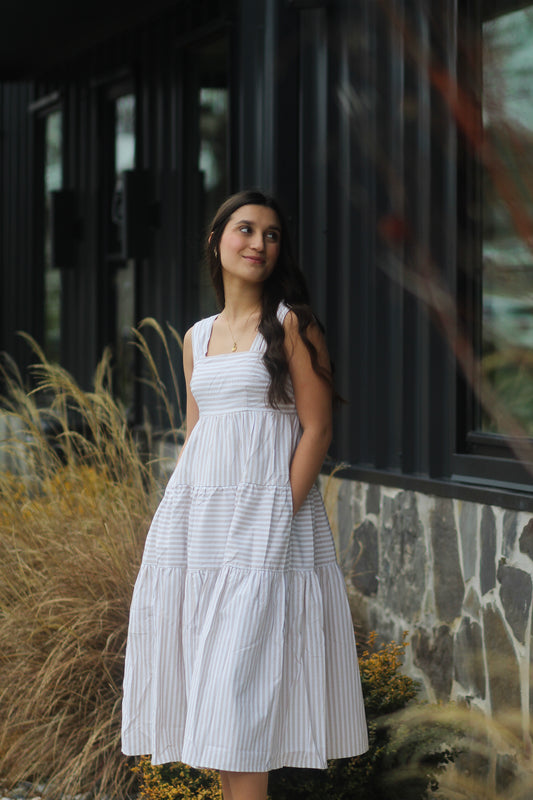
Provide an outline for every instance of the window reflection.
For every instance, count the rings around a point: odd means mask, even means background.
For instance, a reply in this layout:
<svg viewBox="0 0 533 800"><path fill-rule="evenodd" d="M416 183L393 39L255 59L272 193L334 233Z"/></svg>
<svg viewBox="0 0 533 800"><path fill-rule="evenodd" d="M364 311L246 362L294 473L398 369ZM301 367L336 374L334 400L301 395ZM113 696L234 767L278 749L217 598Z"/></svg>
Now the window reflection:
<svg viewBox="0 0 533 800"><path fill-rule="evenodd" d="M48 114L44 121L44 184L45 198L44 269L44 349L48 359L54 362L59 362L60 358L61 330L61 300L62 292L61 271L52 267L51 258L50 213L50 192L61 189L63 185L62 151L63 145L62 129L63 115L61 110L56 110Z"/></svg>
<svg viewBox="0 0 533 800"><path fill-rule="evenodd" d="M200 143L198 167L203 177L203 181L206 221L211 219L225 196L227 189L227 143L228 107L228 90L224 88L204 88L200 89L199 95L200 115Z"/></svg>
<svg viewBox="0 0 533 800"><path fill-rule="evenodd" d="M197 204L193 226L198 244L198 260L202 263L203 240L206 228L220 205L229 192L229 165L228 161L229 143L229 109L228 70L229 56L227 38L221 38L197 49L191 57L192 95L195 105L191 118L197 120L197 128L192 143L198 187ZM198 316L203 317L214 313L216 305L210 279L206 269L200 268L197 282Z"/></svg>
<svg viewBox="0 0 533 800"><path fill-rule="evenodd" d="M135 263L133 259L129 259L115 271L116 322L115 339L115 389L128 410L133 412L134 400L135 365L135 353L132 341L132 329L135 324ZM135 95L125 94L114 99L114 117L115 121L114 140L115 186L121 186L122 171L135 169ZM120 236L120 227L115 227L115 235Z"/></svg>
<svg viewBox="0 0 533 800"><path fill-rule="evenodd" d="M133 169L135 165L135 98L133 94L126 94L116 99L115 104L115 171L118 174L127 169Z"/></svg>
<svg viewBox="0 0 533 800"><path fill-rule="evenodd" d="M483 24L483 117L489 168L485 171L483 187L483 223L482 368L485 376L507 409L521 425L527 434L533 436L533 47L533 4L524 9L503 15ZM482 419L482 429L488 432L506 433L487 414Z"/></svg>

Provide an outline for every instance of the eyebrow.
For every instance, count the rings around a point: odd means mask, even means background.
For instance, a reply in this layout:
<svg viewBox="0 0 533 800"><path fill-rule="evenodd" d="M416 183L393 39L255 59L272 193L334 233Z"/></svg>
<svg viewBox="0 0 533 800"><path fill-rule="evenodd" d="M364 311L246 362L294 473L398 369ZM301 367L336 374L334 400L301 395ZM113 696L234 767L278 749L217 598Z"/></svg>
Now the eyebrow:
<svg viewBox="0 0 533 800"><path fill-rule="evenodd" d="M244 219L243 219L236 222L235 221L235 225L247 224L248 225L252 226L257 224L252 221ZM279 232L282 231L280 227L274 224L267 227L268 230L275 230Z"/></svg>

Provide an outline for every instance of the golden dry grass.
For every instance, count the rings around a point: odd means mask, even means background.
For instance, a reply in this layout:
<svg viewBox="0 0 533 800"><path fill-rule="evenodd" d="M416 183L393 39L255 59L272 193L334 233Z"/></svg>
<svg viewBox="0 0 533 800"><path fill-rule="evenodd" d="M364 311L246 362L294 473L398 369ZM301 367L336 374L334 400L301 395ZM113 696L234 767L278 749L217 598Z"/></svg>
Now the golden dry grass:
<svg viewBox="0 0 533 800"><path fill-rule="evenodd" d="M96 373L94 392L83 392L65 371L47 363L37 349L36 388L27 392L14 366L6 363L3 380L8 389L2 401L2 455L12 469L0 471L0 785L7 789L22 780L46 783L50 796L89 791L98 797L127 798L136 780L129 761L120 754L120 700L129 603L147 529L161 491L154 477L153 465L143 458L128 426L125 412L111 396L109 362L105 356ZM412 758L391 781L402 780L425 769L426 750L416 748L425 727L445 733L451 728L461 730L463 754L459 767L447 768L439 777L438 797L444 800L523 800L533 796L530 733L516 717L494 719L452 703L441 707L415 705L391 719L391 733L404 743L413 736ZM172 402L159 377L146 340L139 332L137 342L146 359L149 383L158 397L161 414L159 424L176 433ZM170 350L163 332L152 319L144 323L155 331L170 359ZM49 424L56 434L48 438L42 431ZM177 387L175 372L170 372L175 392Z"/></svg>
<svg viewBox="0 0 533 800"><path fill-rule="evenodd" d="M97 371L94 392L83 392L63 369L48 363L36 347L38 361L34 371L37 387L27 392L13 364L4 364L5 396L2 400L4 433L0 445L4 460L12 469L0 471L0 785L11 787L22 779L46 783L52 795L90 791L98 796L126 797L134 778L127 761L120 753L120 702L127 623L132 588L141 557L144 538L160 493L151 466L141 454L127 424L125 410L111 397L109 361L105 356ZM148 377L167 414L167 429L175 430L170 400L161 386L152 361ZM145 354L149 352L145 339L138 333L138 344ZM51 424L56 435L47 438L42 429ZM151 321L147 321L164 339L163 332Z"/></svg>
<svg viewBox="0 0 533 800"><path fill-rule="evenodd" d="M391 733L393 746L413 741L412 758L391 776L392 782L409 780L409 775L416 776L424 766L424 749L417 746L417 742L423 741L425 732L431 729L438 739L438 731L456 731L455 745L459 755L438 774L439 788L430 796L436 800L531 800L533 796L533 763L531 747L532 729L528 730L520 713L512 712L491 717L482 711L462 704L452 702L439 705L413 704L403 711L391 718Z"/></svg>

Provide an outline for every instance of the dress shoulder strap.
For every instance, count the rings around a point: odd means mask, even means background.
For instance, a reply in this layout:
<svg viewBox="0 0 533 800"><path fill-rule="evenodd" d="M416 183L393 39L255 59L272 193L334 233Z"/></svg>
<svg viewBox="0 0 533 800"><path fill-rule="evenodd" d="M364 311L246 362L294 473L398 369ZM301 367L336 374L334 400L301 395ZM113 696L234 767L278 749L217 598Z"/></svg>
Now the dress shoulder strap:
<svg viewBox="0 0 533 800"><path fill-rule="evenodd" d="M283 324L285 318L290 309L289 308L284 302L280 302L277 311L277 316L280 322Z"/></svg>
<svg viewBox="0 0 533 800"><path fill-rule="evenodd" d="M214 321L217 315L214 315L210 317L202 319L195 323L192 329L192 337L193 363L195 363L206 354L209 341Z"/></svg>

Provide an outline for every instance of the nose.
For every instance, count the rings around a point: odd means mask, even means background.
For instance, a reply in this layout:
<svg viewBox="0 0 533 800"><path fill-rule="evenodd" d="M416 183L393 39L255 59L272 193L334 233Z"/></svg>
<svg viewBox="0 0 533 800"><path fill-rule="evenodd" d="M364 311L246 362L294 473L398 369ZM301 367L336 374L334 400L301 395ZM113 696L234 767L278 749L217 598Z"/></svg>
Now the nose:
<svg viewBox="0 0 533 800"><path fill-rule="evenodd" d="M265 246L264 238L262 233L258 231L255 234L251 243L251 247L255 250L260 252L264 250Z"/></svg>

